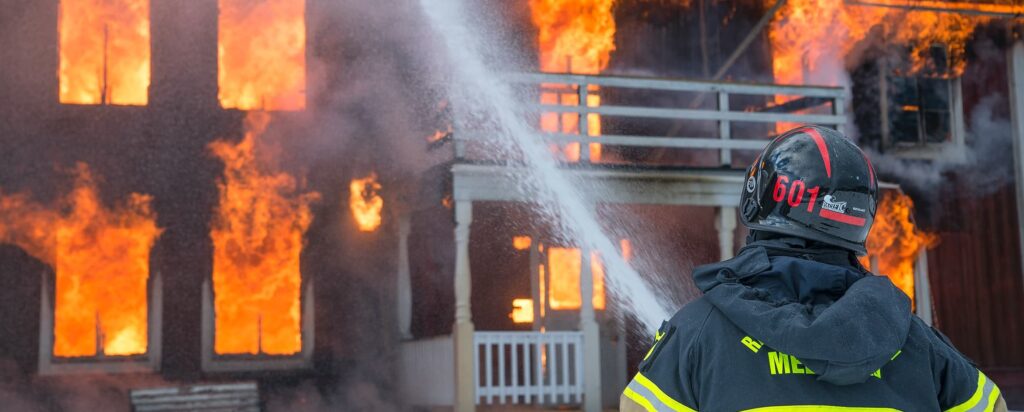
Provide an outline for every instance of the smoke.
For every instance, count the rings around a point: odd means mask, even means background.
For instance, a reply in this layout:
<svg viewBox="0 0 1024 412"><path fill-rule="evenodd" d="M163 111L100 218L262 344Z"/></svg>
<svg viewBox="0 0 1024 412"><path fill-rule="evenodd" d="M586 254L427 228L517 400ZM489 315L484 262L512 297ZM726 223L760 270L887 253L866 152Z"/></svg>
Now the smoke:
<svg viewBox="0 0 1024 412"><path fill-rule="evenodd" d="M435 47L423 24L423 19L414 3L406 0L385 0L374 2L318 2L309 4L317 9L309 21L310 41L310 109L313 113L311 129L312 141L302 145L307 154L319 160L349 159L354 162L353 168L370 168L374 165L387 165L386 175L417 173L432 165L432 154L426 150L427 138L440 126L432 115L442 98L433 88L440 76L434 52Z"/></svg>
<svg viewBox="0 0 1024 412"><path fill-rule="evenodd" d="M925 207L941 207L941 197L948 194L950 188L956 184L955 178L971 184L956 186L960 196L982 197L990 194L1012 183L1014 178L1014 164L1010 121L997 114L997 108L1008 104L1002 94L992 94L981 99L970 114L967 126L965 144L962 148L949 144L934 156L926 160L915 160L891 153L880 153L874 150L867 150L882 179L894 181L911 194Z"/></svg>

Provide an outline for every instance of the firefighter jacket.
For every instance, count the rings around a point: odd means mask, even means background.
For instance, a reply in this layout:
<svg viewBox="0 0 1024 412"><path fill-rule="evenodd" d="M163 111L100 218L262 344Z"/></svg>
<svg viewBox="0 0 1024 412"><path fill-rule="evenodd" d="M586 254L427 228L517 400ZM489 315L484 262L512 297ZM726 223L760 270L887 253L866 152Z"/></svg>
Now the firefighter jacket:
<svg viewBox="0 0 1024 412"><path fill-rule="evenodd" d="M867 273L851 253L833 248L809 247L802 239L786 238L751 242L732 260L698 267L693 277L703 296L685 306L656 332L655 342L639 366L639 371L622 393L621 410L674 411L981 411L1006 410L998 387L952 346L946 338L912 314L910 299L887 278Z"/></svg>

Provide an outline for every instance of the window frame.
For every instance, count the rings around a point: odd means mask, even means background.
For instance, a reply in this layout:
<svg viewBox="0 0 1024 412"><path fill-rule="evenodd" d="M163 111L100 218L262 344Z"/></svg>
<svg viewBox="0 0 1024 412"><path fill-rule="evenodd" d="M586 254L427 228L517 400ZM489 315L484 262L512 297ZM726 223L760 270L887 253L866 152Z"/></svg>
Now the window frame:
<svg viewBox="0 0 1024 412"><path fill-rule="evenodd" d="M928 142L921 127L918 127L917 143L899 142L894 141L892 130L892 120L890 116L890 106L896 103L892 101L889 90L893 76L889 75L884 65L880 65L879 76L879 109L881 125L882 145L883 149L891 152L900 157L909 159L936 160L940 158L951 159L957 161L965 161L965 155L966 129L963 107L963 94L961 76L944 79L947 86L949 95L948 110L950 118L950 139L943 142ZM921 78L925 76L914 76L908 78ZM924 109L920 107L918 116L923 116L919 113Z"/></svg>
<svg viewBox="0 0 1024 412"><path fill-rule="evenodd" d="M160 271L153 272L149 277L147 284L147 349L144 354L127 356L108 356L101 354L90 356L67 358L59 358L53 355L54 335L55 294L56 276L52 270L44 270L41 275L41 284L38 373L43 375L107 373L147 373L159 371L162 354L162 327L163 291Z"/></svg>
<svg viewBox="0 0 1024 412"><path fill-rule="evenodd" d="M300 297L301 317L300 321L302 348L298 353L291 355L270 355L266 354L252 355L218 355L215 350L215 319L214 292L212 286L212 276L204 279L202 287L202 314L201 337L202 341L201 368L204 372L234 372L281 371L311 369L315 340L314 283L312 279L302 275L302 292Z"/></svg>

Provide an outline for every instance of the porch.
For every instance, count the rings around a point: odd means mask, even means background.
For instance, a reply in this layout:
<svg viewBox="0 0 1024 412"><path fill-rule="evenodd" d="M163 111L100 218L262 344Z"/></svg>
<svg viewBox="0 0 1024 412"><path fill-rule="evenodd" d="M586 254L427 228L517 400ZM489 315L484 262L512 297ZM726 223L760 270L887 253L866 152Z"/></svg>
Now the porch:
<svg viewBox="0 0 1024 412"><path fill-rule="evenodd" d="M841 88L700 82L684 80L530 73L508 76L526 100L538 102L530 107L543 121L538 136L562 156L561 170L570 181L583 183L590 192L601 193L599 200L585 202L593 213L600 204L714 207L719 257L733 257L739 188L744 180L743 168L780 128L798 124L819 124L840 129L845 125L844 105L845 93ZM451 335L404 343L400 368L405 396L421 405L451 406L460 411L488 408L503 410L549 406L595 411L614 407L618 393L627 381L624 354L621 360L611 351L602 333L615 334L615 321L599 321L592 299L582 298L566 330L536 327L531 331L476 331L471 310L470 234L475 202L532 203L535 199L517 184L532 172L528 165L516 159L489 159L480 148L493 138L485 129L457 129L437 145L451 146L454 154L449 167L455 244L454 288L455 320ZM588 253L580 253L579 296L588 297L595 293ZM401 300L409 293L408 266L400 262L399 285L399 319L409 319L410 304ZM662 122L663 128L630 127L639 123ZM658 104L649 103L648 94L662 96ZM541 314L535 288L534 313ZM561 97L552 100L541 96L553 93Z"/></svg>

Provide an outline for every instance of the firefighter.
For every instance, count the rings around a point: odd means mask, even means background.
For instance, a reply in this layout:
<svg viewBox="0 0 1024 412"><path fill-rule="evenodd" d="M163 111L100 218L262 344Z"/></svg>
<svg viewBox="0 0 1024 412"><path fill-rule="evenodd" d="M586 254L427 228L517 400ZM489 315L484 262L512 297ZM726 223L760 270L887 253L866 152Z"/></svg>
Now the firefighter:
<svg viewBox="0 0 1024 412"><path fill-rule="evenodd" d="M740 219L751 230L746 244L733 259L696 268L692 278L704 295L685 306L656 332L655 341L619 400L621 411L790 411L947 411L1006 411L1006 406L997 386L952 346L949 340L911 313L911 300L886 277L872 275L856 258L866 254L865 242L875 214L879 183L865 154L836 130L807 125L790 131L772 140L746 172L741 198Z"/></svg>

